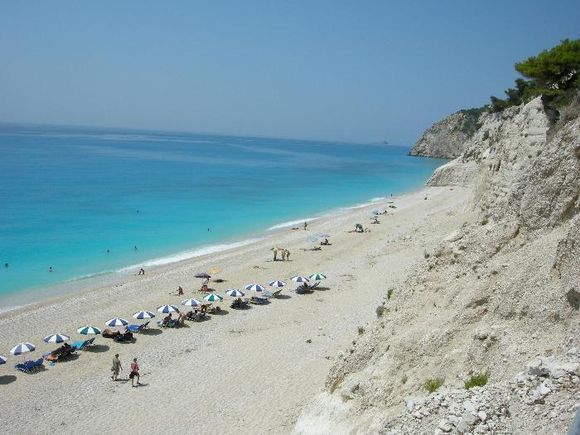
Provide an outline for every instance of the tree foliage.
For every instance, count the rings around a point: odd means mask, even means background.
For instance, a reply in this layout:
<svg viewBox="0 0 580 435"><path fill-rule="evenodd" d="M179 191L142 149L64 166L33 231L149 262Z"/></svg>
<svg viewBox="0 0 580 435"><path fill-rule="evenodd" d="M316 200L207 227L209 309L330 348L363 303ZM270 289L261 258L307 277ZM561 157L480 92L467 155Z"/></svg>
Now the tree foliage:
<svg viewBox="0 0 580 435"><path fill-rule="evenodd" d="M508 107L521 104L541 94L549 102L557 103L567 100L568 96L580 88L580 40L573 40L565 39L558 45L524 61L515 64L515 69L527 79L518 78L515 82L515 88L510 88L505 91L507 99L501 99L492 95L489 110L493 112L501 111Z"/></svg>

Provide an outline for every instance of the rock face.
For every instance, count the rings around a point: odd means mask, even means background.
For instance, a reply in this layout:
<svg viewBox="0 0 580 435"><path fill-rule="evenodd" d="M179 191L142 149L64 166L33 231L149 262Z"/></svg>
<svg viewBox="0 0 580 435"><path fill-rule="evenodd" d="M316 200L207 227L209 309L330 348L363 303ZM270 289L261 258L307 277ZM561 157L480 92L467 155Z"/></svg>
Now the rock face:
<svg viewBox="0 0 580 435"><path fill-rule="evenodd" d="M429 128L414 145L409 154L415 156L446 158L456 158L464 151L466 142L469 140L473 133L475 124L480 113L470 111L458 111L439 121Z"/></svg>
<svg viewBox="0 0 580 435"><path fill-rule="evenodd" d="M468 205L470 220L443 240L435 251L426 253L402 285L394 291L394 297L384 299L385 313L358 338L355 347L338 358L327 379L327 391L306 408L296 426L296 432L308 433L308 421L315 413L318 422L326 420L328 431L396 434L419 433L567 433L580 402L579 356L580 340L580 158L580 119L576 115L551 126L539 98L521 106L510 108L499 114L485 114L480 118L481 126L468 141L461 156L438 169L428 183L436 185L472 185L472 196ZM465 390L462 385L474 374L489 372L489 383L485 387ZM445 380L441 393L427 395L423 385L435 377Z"/></svg>

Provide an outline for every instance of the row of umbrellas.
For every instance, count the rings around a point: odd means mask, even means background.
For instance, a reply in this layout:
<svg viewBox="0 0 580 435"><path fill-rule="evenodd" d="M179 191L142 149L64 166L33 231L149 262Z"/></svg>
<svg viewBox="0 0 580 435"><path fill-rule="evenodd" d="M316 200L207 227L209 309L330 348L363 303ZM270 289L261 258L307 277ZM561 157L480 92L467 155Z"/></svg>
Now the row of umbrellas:
<svg viewBox="0 0 580 435"><path fill-rule="evenodd" d="M34 344L27 342L16 344L10 351L10 354L15 356L34 351L36 348ZM326 278L325 274L317 273L307 277L298 275L291 278L295 283L307 283L311 281L319 281ZM63 334L52 334L44 337L43 341L47 343L62 343L70 340L70 336ZM98 335L102 332L100 328L88 325L78 328L77 332L82 335ZM119 317L115 317L104 323L109 327L122 327L128 325L128 321ZM138 319L150 319L156 317L154 312L143 310L133 314L133 318ZM180 311L175 305L164 305L157 308L158 313L167 314ZM244 287L246 291L253 291L259 293L264 292L265 288L261 285L256 283L252 283ZM225 292L230 297L237 298L245 296L244 292L233 287ZM195 307L201 306L202 302L194 298L181 301L181 305ZM204 296L204 300L210 302L219 302L223 301L223 297L214 293ZM276 288L282 288L287 284L283 281L277 280L269 281L269 286ZM0 355L0 365L6 363L6 358Z"/></svg>

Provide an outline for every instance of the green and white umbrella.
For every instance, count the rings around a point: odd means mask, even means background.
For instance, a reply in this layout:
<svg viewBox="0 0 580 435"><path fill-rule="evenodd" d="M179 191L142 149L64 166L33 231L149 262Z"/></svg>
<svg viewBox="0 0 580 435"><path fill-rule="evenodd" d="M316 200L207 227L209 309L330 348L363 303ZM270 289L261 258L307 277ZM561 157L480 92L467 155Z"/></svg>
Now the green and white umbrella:
<svg viewBox="0 0 580 435"><path fill-rule="evenodd" d="M315 281L320 281L327 278L326 275L325 275L321 273L317 273L310 276L309 279Z"/></svg>
<svg viewBox="0 0 580 435"><path fill-rule="evenodd" d="M212 293L204 297L204 300L210 302L219 302L223 301L223 297L220 296L214 293Z"/></svg>
<svg viewBox="0 0 580 435"><path fill-rule="evenodd" d="M89 325L81 327L76 331L80 334L83 335L97 335L101 334L101 329L93 326L87 326Z"/></svg>

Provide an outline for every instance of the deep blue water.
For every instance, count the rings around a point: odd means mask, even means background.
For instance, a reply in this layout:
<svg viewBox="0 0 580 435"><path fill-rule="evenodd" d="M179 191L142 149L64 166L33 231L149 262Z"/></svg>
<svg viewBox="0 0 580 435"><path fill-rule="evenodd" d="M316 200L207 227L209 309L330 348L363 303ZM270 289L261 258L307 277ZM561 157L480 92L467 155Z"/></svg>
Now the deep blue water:
<svg viewBox="0 0 580 435"><path fill-rule="evenodd" d="M407 157L408 148L357 144L175 133L0 125L0 296L101 272L110 271L195 248L244 238L282 222L309 217L337 207L353 205L392 193L396 194L418 188L442 161Z"/></svg>

